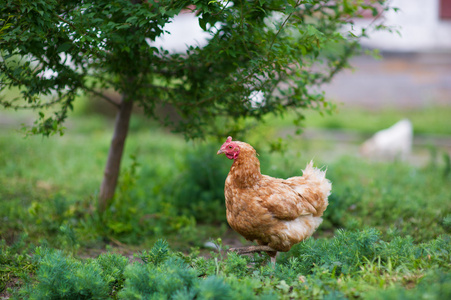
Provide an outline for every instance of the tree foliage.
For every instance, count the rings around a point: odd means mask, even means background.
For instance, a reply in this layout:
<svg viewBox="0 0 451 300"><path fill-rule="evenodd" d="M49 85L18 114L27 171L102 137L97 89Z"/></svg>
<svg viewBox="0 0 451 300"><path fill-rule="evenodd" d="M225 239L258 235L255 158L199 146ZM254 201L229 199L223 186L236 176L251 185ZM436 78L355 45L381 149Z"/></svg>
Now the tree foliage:
<svg viewBox="0 0 451 300"><path fill-rule="evenodd" d="M201 137L208 133L224 136L240 130L240 122L244 117L259 119L269 113L280 114L291 108L328 108L323 96L317 87L331 79L337 72L345 67L350 56L355 53L361 38L366 36L366 27L359 32L351 31L353 19L370 9L376 18L379 13L376 7L383 4L384 0L370 1L368 6L364 0L346 1L300 0L221 1L217 0L153 1L132 0L60 1L53 0L19 1L7 0L0 10L1 29L0 90L19 89L21 96L0 98L0 105L6 108L30 108L38 110L38 119L28 131L35 134L63 133L63 124L78 94L83 93L100 97L118 108L113 137L99 194L98 210L103 213L111 204L119 176L120 165L134 102L142 107L145 113L191 138ZM208 45L201 47L189 46L184 53L173 53L162 47L155 47L155 40L165 33L165 26L181 13L192 13L198 17L199 26L209 34ZM157 110L166 106L174 107L178 117L175 122ZM112 89L121 94L121 102L117 103L103 93L103 89ZM385 28L378 22L371 23L375 29Z"/></svg>
<svg viewBox="0 0 451 300"><path fill-rule="evenodd" d="M58 1L54 0L20 1L5 0L0 9L1 43L1 90L18 88L22 96L13 99L6 97L0 99L0 104L6 108L36 108L40 114L30 132L47 135L64 130L62 125L72 107L77 95L83 93L99 96L108 102L114 102L100 92L104 89L113 89L139 104L150 117L165 119L167 126L170 122L156 113L156 107L167 105L175 107L181 118L173 127L189 137L198 137L212 131L218 134L233 130L234 126L223 126L244 117L260 118L270 112L278 114L290 108L325 107L324 98L314 87L326 82L347 64L347 60L357 50L359 39L366 36L369 27L359 32L350 30L353 19L360 16L364 10L371 10L376 17L383 9L384 0L368 1L281 0L239 1L200 0L184 1L142 1L134 0ZM205 47L188 47L184 53L172 53L151 43L165 32L164 26L180 13L194 13L198 18L200 27L211 35ZM212 126L217 116L223 116L220 126ZM379 20L370 26L381 29ZM258 95L264 96L264 100L256 101ZM54 108L50 111L43 109L50 106Z"/></svg>

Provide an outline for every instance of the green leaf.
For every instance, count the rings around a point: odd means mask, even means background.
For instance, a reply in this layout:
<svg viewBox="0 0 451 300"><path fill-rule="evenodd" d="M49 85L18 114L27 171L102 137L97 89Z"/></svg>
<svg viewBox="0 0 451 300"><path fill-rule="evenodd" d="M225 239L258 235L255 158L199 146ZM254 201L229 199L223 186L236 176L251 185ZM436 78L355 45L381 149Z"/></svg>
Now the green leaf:
<svg viewBox="0 0 451 300"><path fill-rule="evenodd" d="M297 4L298 3L294 0L288 0L288 3L293 7L295 7Z"/></svg>
<svg viewBox="0 0 451 300"><path fill-rule="evenodd" d="M198 19L199 25L204 31L207 31L206 24L207 26L207 23L204 18L200 18Z"/></svg>
<svg viewBox="0 0 451 300"><path fill-rule="evenodd" d="M138 19L136 16L132 16L128 18L127 18L125 22L128 23L132 23L132 24L136 22Z"/></svg>
<svg viewBox="0 0 451 300"><path fill-rule="evenodd" d="M72 45L73 44L67 43L65 43L63 44L59 46L58 45L57 52L57 53L64 52L70 49Z"/></svg>
<svg viewBox="0 0 451 300"><path fill-rule="evenodd" d="M372 16L375 17L379 14L379 12L377 8L375 7L371 7L372 12Z"/></svg>

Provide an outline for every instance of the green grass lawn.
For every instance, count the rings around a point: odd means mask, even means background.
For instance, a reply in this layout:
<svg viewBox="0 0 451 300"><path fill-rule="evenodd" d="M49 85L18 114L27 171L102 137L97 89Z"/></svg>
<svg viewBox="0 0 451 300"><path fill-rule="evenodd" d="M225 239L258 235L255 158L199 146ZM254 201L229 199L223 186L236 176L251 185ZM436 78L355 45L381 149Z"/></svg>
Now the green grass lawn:
<svg viewBox="0 0 451 300"><path fill-rule="evenodd" d="M137 116L133 118L122 166L122 173L115 200L106 213L100 217L96 212L96 198L112 133L112 121L95 115L87 116L78 113L68 122L65 136L45 138L34 136L25 138L15 130L30 117L25 113L18 122L12 114L1 113L12 120L0 129L0 295L11 295L19 299L73 298L124 299L155 298L198 299L258 299L262 298L297 299L345 299L353 298L376 299L445 299L451 296L450 254L451 206L451 177L449 167L441 160L433 160L420 166L413 166L406 163L376 163L362 160L352 153L329 158L335 142L305 140L301 137L289 138L276 152L279 133L292 127L293 116L288 114L283 120L268 118L267 122L252 129L245 138L259 150L263 173L279 177L296 176L312 157L320 167L327 163L329 177L333 183L333 192L323 222L315 236L280 256L275 270L268 264L265 256L242 257L206 249L203 244L211 239L224 249L231 243L246 242L227 228L222 187L231 162L214 154L221 143L214 140L187 142L180 136L172 134ZM340 113L332 116L321 116L315 112L308 112L305 124L309 128L357 130L365 135L387 127L406 116L413 122L416 134L451 135L450 108L429 108L424 110L371 112L341 109ZM447 152L443 149L435 149L442 154Z"/></svg>
<svg viewBox="0 0 451 300"><path fill-rule="evenodd" d="M327 113L323 113L313 110L308 111L304 114L306 119L301 123L306 128L314 128L350 130L363 133L370 134L382 129L388 128L400 120L406 118L412 122L415 134L451 135L451 122L449 117L451 114L451 106L430 106L432 107L398 109L388 108L375 110L347 107L337 107L331 114ZM267 117L268 126L280 128L291 126L295 117L294 113L288 113L282 118Z"/></svg>

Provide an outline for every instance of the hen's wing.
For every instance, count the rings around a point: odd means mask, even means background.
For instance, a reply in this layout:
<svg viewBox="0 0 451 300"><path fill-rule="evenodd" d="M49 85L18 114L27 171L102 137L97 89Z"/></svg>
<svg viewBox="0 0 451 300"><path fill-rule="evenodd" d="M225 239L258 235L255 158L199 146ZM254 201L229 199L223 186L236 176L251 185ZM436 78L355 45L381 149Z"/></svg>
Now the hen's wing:
<svg viewBox="0 0 451 300"><path fill-rule="evenodd" d="M270 177L270 176L263 175L263 179L261 180L259 188L255 192L257 193L256 198L260 205L268 210L275 218L283 220L293 220L303 215L314 215L317 213L316 209L297 192L287 184L284 180Z"/></svg>

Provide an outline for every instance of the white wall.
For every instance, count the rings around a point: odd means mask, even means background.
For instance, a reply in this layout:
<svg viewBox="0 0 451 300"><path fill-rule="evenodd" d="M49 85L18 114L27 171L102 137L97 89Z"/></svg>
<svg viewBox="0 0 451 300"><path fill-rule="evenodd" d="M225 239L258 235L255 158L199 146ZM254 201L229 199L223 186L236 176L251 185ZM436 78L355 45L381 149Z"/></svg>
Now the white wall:
<svg viewBox="0 0 451 300"><path fill-rule="evenodd" d="M148 41L149 45L157 47L162 47L171 52L184 53L189 46L205 46L207 43L207 39L210 38L210 34L202 30L200 26L199 27L198 17L191 13L183 13L174 17L171 23L166 24L165 28L163 29L169 32L164 34L153 42Z"/></svg>
<svg viewBox="0 0 451 300"><path fill-rule="evenodd" d="M370 33L370 39L366 39L363 43L363 45L373 48L390 51L411 51L415 52L420 51L426 51L451 52L451 20L441 20L439 17L439 0L391 0L390 6L399 8L398 12L390 11L383 16L386 25L395 26L399 31L401 36L395 33L382 32ZM368 25L371 20L358 19L356 22L356 27Z"/></svg>

